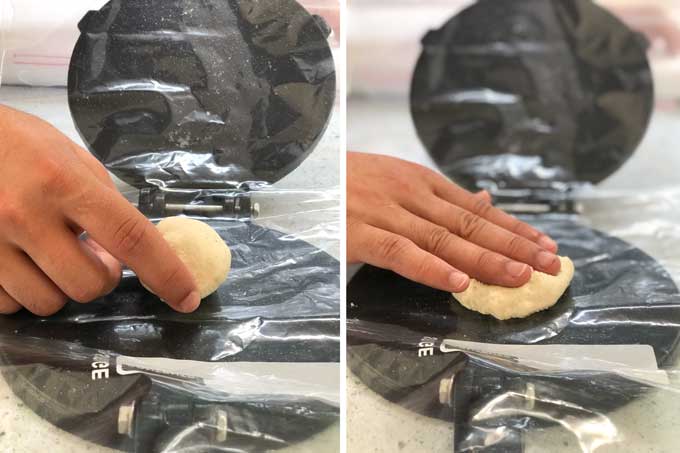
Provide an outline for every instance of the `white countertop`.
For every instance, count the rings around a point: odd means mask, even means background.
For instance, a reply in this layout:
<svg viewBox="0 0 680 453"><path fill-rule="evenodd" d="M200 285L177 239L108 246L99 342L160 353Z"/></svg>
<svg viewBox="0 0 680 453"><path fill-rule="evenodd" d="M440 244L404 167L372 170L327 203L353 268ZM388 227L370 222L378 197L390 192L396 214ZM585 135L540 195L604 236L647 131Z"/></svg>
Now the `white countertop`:
<svg viewBox="0 0 680 453"><path fill-rule="evenodd" d="M680 285L680 135L677 131L680 124L680 112L656 112L644 141L632 158L617 172L584 198L583 222L636 245L658 260ZM453 449L452 428L450 424L417 415L385 400L370 390L348 371L347 392L350 403L348 407L348 448L350 453L368 452L377 453L450 453ZM380 153L413 161L432 168L437 168L417 138L409 112L407 99L377 99L355 98L348 103L348 146L350 150ZM680 407L664 400L662 393L651 392L646 397L640 398L607 416L617 430L613 433L602 433L602 445L596 453L625 452L671 453L678 451L677 443L680 426ZM548 452L555 453L584 451L576 438L565 430L551 428L527 435L526 452ZM672 387L680 393L680 379L672 375ZM349 279L358 268L352 267L347 274Z"/></svg>

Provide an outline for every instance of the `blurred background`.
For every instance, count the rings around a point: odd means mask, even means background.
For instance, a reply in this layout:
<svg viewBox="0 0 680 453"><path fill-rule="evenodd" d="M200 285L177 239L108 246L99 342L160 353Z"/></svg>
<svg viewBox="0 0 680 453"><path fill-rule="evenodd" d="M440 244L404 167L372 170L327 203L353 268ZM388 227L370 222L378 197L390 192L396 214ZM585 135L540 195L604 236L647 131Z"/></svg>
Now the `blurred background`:
<svg viewBox="0 0 680 453"><path fill-rule="evenodd" d="M440 27L450 16L475 2L469 0L348 0L348 79L350 96L402 96L408 93L412 73L421 50L420 41L427 30ZM650 54L653 68L658 99L664 104L672 103L680 98L680 86L677 82L680 75L680 0L601 0L596 3L606 7L631 27L645 34L651 43Z"/></svg>

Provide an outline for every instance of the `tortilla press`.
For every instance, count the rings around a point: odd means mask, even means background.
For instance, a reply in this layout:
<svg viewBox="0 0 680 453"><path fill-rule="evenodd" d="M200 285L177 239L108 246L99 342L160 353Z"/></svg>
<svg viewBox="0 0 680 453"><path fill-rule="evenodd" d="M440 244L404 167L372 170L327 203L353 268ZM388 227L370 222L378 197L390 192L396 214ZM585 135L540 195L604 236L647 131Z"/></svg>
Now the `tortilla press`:
<svg viewBox="0 0 680 453"><path fill-rule="evenodd" d="M141 287L135 275L125 271L121 285L111 294L86 305L70 304L52 318L40 319L24 312L0 319L0 367L7 382L27 406L49 422L88 441L126 451L262 451L282 448L313 436L338 421L339 407L306 388L283 390L273 370L282 369L291 380L303 382L316 370L336 368L339 361L339 262L307 242L253 223L251 193L289 175L312 151L326 129L333 107L336 87L333 57L327 41L329 27L293 0L256 1L238 0L112 0L100 10L88 12L79 24L81 32L69 66L68 99L75 126L92 153L116 176L139 190L139 209L154 221L166 215L198 215L212 225L233 251L230 279L193 314L179 315ZM253 389L221 388L222 376L238 376ZM271 385L261 384L268 376Z"/></svg>
<svg viewBox="0 0 680 453"><path fill-rule="evenodd" d="M454 451L523 451L525 433L568 420L592 421L657 387L610 370L545 370L529 367L512 356L499 356L470 349L446 350L449 339L478 344L569 346L573 345L649 345L654 351L653 361L661 370L677 361L680 336L680 292L670 275L657 261L635 246L584 225L580 211L578 192L615 172L632 154L643 137L653 109L653 81L646 55L647 42L608 12L588 0L517 0L511 2L480 0L423 38L423 51L416 66L411 87L411 112L418 136L443 173L470 191L489 190L497 205L548 233L560 244L560 254L571 257L577 269L570 288L554 307L525 319L502 321L464 309L450 294L414 283L386 270L365 265L348 283L348 363L353 373L372 390L389 400L416 413L454 423Z"/></svg>

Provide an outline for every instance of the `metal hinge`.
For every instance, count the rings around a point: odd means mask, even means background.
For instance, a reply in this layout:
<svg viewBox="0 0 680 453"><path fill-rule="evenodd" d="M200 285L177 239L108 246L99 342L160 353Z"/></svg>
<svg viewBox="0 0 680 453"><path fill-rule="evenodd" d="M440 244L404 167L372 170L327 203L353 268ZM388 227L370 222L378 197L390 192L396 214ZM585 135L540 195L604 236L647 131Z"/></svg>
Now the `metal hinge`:
<svg viewBox="0 0 680 453"><path fill-rule="evenodd" d="M164 217L183 214L207 217L222 217L238 219L254 219L258 217L260 212L259 204L252 202L251 193L246 190L169 190L158 188L145 188L140 190L138 208L142 213L150 217Z"/></svg>
<svg viewBox="0 0 680 453"><path fill-rule="evenodd" d="M536 192L522 193L493 194L493 202L496 207L512 214L578 214L582 213L583 208L581 203L576 200L571 196L571 192L559 193L550 192L546 191L545 193Z"/></svg>

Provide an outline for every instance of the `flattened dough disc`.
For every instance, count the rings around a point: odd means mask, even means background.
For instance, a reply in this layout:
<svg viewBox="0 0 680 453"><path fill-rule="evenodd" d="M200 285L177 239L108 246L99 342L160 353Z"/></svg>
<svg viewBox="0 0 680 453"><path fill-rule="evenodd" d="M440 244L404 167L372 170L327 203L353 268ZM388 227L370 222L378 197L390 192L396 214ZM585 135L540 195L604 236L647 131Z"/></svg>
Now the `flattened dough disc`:
<svg viewBox="0 0 680 453"><path fill-rule="evenodd" d="M569 257L560 257L561 267L559 274L555 276L538 271L534 271L528 283L518 288L510 288L485 284L476 280L472 279L468 288L461 293L453 294L454 298L466 308L484 314L491 315L500 320L506 320L512 318L524 318L552 306L557 302L568 287L574 275L574 265Z"/></svg>

